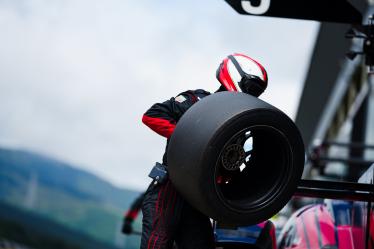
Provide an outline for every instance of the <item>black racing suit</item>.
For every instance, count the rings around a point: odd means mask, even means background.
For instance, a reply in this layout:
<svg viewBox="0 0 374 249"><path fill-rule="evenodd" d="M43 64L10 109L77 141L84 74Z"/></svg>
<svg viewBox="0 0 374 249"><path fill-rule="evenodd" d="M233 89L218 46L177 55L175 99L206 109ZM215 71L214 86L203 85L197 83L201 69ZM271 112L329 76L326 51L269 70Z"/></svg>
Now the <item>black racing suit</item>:
<svg viewBox="0 0 374 249"><path fill-rule="evenodd" d="M143 215L143 224L141 244L141 249L167 249L173 247L174 241L179 249L214 249L214 238L213 229L209 218L192 207L182 198L169 179L164 184L151 184L147 190L144 197L142 209ZM203 90L191 90L182 93L175 97L162 103L158 103L152 106L143 116L143 123L157 133L167 138L167 144L176 124L184 113L195 103L200 99L211 94ZM163 164L167 166L167 147L163 159Z"/></svg>

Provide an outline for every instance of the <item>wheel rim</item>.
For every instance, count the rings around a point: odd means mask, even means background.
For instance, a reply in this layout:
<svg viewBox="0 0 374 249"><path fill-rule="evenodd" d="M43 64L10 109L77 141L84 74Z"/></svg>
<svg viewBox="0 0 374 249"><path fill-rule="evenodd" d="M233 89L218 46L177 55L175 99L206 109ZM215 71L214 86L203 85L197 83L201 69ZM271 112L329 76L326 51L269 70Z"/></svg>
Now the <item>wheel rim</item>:
<svg viewBox="0 0 374 249"><path fill-rule="evenodd" d="M256 209L263 208L267 206L274 201L285 188L289 182L290 174L292 167L291 161L292 155L292 150L288 141L282 132L273 127L267 126L252 126L238 132L230 138L222 148L216 163L215 172L215 187L217 194L222 202L230 209L241 212L250 212Z"/></svg>

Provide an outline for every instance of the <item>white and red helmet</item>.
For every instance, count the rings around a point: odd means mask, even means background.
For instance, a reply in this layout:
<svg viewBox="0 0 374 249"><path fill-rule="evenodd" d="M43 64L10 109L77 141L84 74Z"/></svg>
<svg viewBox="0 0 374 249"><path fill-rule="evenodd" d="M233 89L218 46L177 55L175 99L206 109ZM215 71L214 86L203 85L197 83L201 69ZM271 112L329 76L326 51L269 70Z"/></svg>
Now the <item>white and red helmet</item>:
<svg viewBox="0 0 374 249"><path fill-rule="evenodd" d="M229 91L233 91L244 92L252 95L257 97L266 89L268 80L267 74L265 68L259 63L253 59L243 54L236 53L226 57L222 62L217 70L216 75L219 82Z"/></svg>

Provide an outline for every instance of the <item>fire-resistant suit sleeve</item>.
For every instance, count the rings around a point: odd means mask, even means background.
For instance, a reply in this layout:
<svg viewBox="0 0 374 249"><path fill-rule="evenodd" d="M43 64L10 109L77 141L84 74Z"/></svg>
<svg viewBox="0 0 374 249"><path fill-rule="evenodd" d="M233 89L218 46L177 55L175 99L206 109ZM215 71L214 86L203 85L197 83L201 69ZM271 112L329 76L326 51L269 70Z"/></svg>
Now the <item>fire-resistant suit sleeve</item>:
<svg viewBox="0 0 374 249"><path fill-rule="evenodd" d="M141 209L144 198L144 193L142 193L131 205L127 212L125 213L124 220L131 221L131 222L136 219L140 210Z"/></svg>
<svg viewBox="0 0 374 249"><path fill-rule="evenodd" d="M143 115L142 122L158 134L167 138L170 138L176 126L176 124L185 111L196 101L196 97L188 92L184 92L174 98L174 97L162 103L156 103Z"/></svg>

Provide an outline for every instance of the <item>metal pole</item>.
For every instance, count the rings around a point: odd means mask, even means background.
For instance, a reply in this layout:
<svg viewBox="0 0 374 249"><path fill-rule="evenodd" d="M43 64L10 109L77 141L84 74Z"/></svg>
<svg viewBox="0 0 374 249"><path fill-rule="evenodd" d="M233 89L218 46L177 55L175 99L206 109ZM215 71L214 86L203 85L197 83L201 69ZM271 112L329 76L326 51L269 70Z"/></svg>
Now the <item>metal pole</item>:
<svg viewBox="0 0 374 249"><path fill-rule="evenodd" d="M338 162L350 164L355 165L360 165L369 166L373 164L374 162L374 161L365 160L360 158L347 158L329 157L320 157L317 159L313 159L317 161L328 162Z"/></svg>
<svg viewBox="0 0 374 249"><path fill-rule="evenodd" d="M340 142L330 141L326 141L322 143L322 146L330 146L347 147L361 149L374 149L374 145L371 145L363 143L353 142L348 143Z"/></svg>
<svg viewBox="0 0 374 249"><path fill-rule="evenodd" d="M294 195L297 196L333 199L338 199L354 201L374 201L374 185L372 184L357 183L351 182L322 181L314 180L305 180L301 179Z"/></svg>

